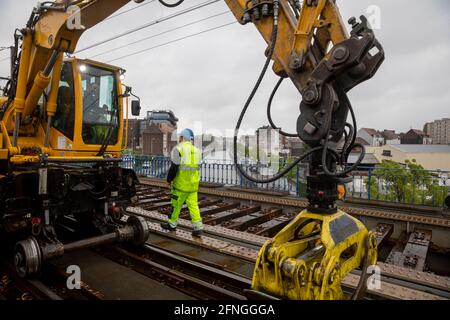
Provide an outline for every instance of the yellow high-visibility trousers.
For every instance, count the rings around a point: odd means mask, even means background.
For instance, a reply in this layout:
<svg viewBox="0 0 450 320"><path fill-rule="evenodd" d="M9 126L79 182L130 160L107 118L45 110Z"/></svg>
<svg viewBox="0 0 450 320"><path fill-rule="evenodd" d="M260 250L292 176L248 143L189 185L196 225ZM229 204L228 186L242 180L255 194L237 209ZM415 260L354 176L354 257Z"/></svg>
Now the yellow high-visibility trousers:
<svg viewBox="0 0 450 320"><path fill-rule="evenodd" d="M200 214L200 210L198 204L198 192L186 193L172 188L171 195L171 204L173 209L168 222L172 227L176 227L183 204L186 203L190 215L194 230L202 230L203 228L202 219Z"/></svg>

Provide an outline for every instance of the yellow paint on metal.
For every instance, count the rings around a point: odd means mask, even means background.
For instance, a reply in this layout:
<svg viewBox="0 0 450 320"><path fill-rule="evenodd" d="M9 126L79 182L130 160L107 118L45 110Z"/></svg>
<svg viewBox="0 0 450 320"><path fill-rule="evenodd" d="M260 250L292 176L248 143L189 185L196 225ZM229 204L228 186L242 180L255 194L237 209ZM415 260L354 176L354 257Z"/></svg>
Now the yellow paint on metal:
<svg viewBox="0 0 450 320"><path fill-rule="evenodd" d="M10 158L10 162L17 165L20 164L32 163L36 163L39 162L39 156L30 156L16 155Z"/></svg>
<svg viewBox="0 0 450 320"><path fill-rule="evenodd" d="M8 149L0 149L0 158L1 160L5 160L8 159L8 154L9 156Z"/></svg>
<svg viewBox="0 0 450 320"><path fill-rule="evenodd" d="M48 116L53 116L56 114L57 106L57 99L59 87L62 65L64 57L63 53L61 52L58 57L56 61L52 75L51 86L50 92L48 96L47 106L46 107Z"/></svg>
<svg viewBox="0 0 450 320"><path fill-rule="evenodd" d="M80 64L91 64L113 71L116 77L117 96L121 96L120 68L89 60L70 59L66 62L72 64L74 87L75 119L73 140L54 128L50 129L48 149L44 147L46 121L36 117L30 122L21 124L16 148L11 145L15 116L21 116L22 120L33 114L40 97L50 82L50 77L42 73L53 51L73 53L80 37L84 31L95 25L131 1L129 0L86 0L78 3L81 13L83 27L71 30L67 24L70 12L50 10L41 13L33 31L24 30L16 94L13 102L8 107L0 124L3 149L0 149L0 157L9 156L12 164L36 163L40 161L39 155L25 155L24 148L33 148L48 156L50 160L75 160L82 161L104 159L96 156L100 146L85 144L82 136L83 110L82 78L79 69ZM340 285L343 278L351 270L359 266L367 254L364 245L368 232L362 223L341 211L332 215L320 215L303 211L294 221L283 229L274 239L267 242L260 251L256 265L252 286L255 289L291 299L341 299L343 295ZM301 91L314 68L309 53L313 38L324 55L329 43L336 44L348 38L338 10L334 0L319 0L310 5L305 0L300 17L297 21L287 0L280 0L280 13L278 19L279 36L274 51L274 70L277 75L290 77L297 89ZM334 242L329 225L342 217L350 218L357 230L338 243ZM62 54L59 55L51 75L53 79L46 110L50 116L57 112L57 88L59 84ZM108 146L105 153L119 158L124 143L123 116L124 110L123 101L119 98L118 109L118 138L116 144ZM252 21L267 43L271 40L273 17ZM224 0L238 21L251 4L248 0ZM290 68L292 52L305 55L305 61L300 71ZM344 253L351 253L349 257L344 259Z"/></svg>
<svg viewBox="0 0 450 320"><path fill-rule="evenodd" d="M332 0L319 0L316 4L308 5L308 1L304 1L298 22L297 21L287 0L280 0L280 8L278 26L278 32L279 36L275 47L274 56L274 64L273 69L276 74L284 77L288 76L293 82L296 87L301 91L305 85L311 73L314 69L315 65L308 54L311 48L313 38L320 49L325 55L330 44L335 45L349 38L349 36L336 3ZM224 0L238 21L241 19L247 9L252 7L251 1L243 0ZM271 42L270 41L273 25L273 17L266 17L263 19L252 21L267 43ZM305 62L300 70L294 70L290 68L291 57L293 52L299 55L304 54Z"/></svg>
<svg viewBox="0 0 450 320"><path fill-rule="evenodd" d="M39 99L43 92L50 82L51 78L50 76L46 76L43 72L39 72L36 76L34 80L33 85L27 97L25 102L25 106L22 113L22 121L35 109Z"/></svg>
<svg viewBox="0 0 450 320"><path fill-rule="evenodd" d="M341 286L342 279L352 270L361 266L367 254L369 254L371 263L376 263L376 248L371 248L370 252L366 252L366 239L369 235L367 230L361 222L342 211L330 215L310 213L306 210L301 213L272 239L267 241L260 250L255 266L252 284L252 289L264 292L284 298L299 300L339 300L344 298ZM348 234L336 235L336 231L344 232L343 228L333 228L332 224L344 221L352 225L354 230ZM335 238L340 240L335 242Z"/></svg>
<svg viewBox="0 0 450 320"><path fill-rule="evenodd" d="M97 160L102 157L96 157L101 145L93 145L85 144L82 137L83 113L83 109L81 75L79 69L80 64L87 64L111 70L115 75L117 83L117 94L120 98L122 94L122 88L120 78L120 72L121 68L89 60L80 60L72 58L65 62L72 64L74 83L74 98L75 108L74 139L72 140L67 137L55 128L51 127L50 132L48 149L44 146L45 138L46 119L36 119L38 122L34 124L30 123L21 125L18 138L17 147L12 147L12 129L8 132L6 121L0 121L0 132L3 137L3 147L7 148L10 156L17 155L21 157L10 158L12 163L21 163L40 162L39 157L31 156L28 155L24 157L20 154L24 148L34 148L51 157L68 157L75 161ZM124 135L123 123L124 103L119 97L118 106L118 136L117 143L111 145L106 149L105 154L115 158L119 157L123 149ZM58 58L52 74L53 78L49 96L49 100L46 107L48 114L54 115L56 112L57 104L56 104L62 60L62 53ZM13 109L10 108L5 114L4 120L10 118L13 125ZM47 87L50 82L48 77L45 81ZM30 113L32 111L28 110L22 114ZM37 86L41 88L42 83ZM33 97L33 101L37 97ZM64 144L60 143L64 140Z"/></svg>
<svg viewBox="0 0 450 320"><path fill-rule="evenodd" d="M27 79L30 62L32 45L32 35L31 30L26 30L23 40L22 47L18 77L17 87L16 94L14 101L14 107L16 114L17 112L21 113L25 107Z"/></svg>

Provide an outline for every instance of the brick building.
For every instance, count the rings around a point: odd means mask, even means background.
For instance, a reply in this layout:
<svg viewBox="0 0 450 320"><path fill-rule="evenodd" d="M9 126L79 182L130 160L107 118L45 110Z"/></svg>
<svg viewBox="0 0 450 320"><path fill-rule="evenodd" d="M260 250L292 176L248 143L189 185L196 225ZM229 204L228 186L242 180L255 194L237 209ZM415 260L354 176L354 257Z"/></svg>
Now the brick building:
<svg viewBox="0 0 450 320"><path fill-rule="evenodd" d="M423 131L415 129L412 129L407 132L403 134L400 135L401 144L409 145L414 144L431 144L432 142L430 138Z"/></svg>
<svg viewBox="0 0 450 320"><path fill-rule="evenodd" d="M146 118L142 119L129 119L128 130L128 141L127 148L135 152L150 155L156 155L169 156L172 149L176 144L176 132L178 119L177 119L172 111L168 110L155 110L147 112Z"/></svg>

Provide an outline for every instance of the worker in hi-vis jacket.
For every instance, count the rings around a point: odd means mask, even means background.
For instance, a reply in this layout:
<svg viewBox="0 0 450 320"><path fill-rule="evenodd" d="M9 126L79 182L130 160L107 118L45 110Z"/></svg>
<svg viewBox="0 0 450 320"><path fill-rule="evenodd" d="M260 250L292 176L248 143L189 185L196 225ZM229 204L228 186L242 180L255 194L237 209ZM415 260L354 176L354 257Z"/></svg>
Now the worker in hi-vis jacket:
<svg viewBox="0 0 450 320"><path fill-rule="evenodd" d="M199 163L201 158L199 149L195 147L193 143L194 139L193 131L189 129L185 129L180 133L179 144L172 150L171 157L171 166L167 176L167 180L171 189L171 196L172 212L167 222L161 224L161 227L168 230L176 230L178 220L183 204L186 203L191 219L193 226L192 236L201 236L203 232L203 225L198 204L198 191L200 179Z"/></svg>

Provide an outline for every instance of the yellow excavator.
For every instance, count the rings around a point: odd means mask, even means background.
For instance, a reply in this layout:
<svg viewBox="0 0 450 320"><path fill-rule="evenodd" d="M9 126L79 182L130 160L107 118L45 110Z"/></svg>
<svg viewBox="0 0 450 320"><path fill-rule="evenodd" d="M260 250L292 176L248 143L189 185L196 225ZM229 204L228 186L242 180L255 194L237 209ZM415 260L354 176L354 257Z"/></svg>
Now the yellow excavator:
<svg viewBox="0 0 450 320"><path fill-rule="evenodd" d="M256 182L271 182L281 177L301 161L308 160L311 168L307 180L308 208L262 247L256 263L250 296L271 296L293 299L344 299L341 281L352 269L362 268L362 274L353 298L359 298L364 291L368 267L377 261L376 239L360 221L337 209L336 202L343 194L343 185L349 181L348 175L364 158L364 147L355 143L356 119L346 94L350 89L373 76L384 60L384 52L365 17L350 19L351 33L346 30L335 0L224 0L241 25L253 23L268 45L265 64L258 80L244 106L235 129L235 162L241 176ZM0 101L0 227L7 233L22 237L16 245L15 260L17 271L24 276L38 272L46 260L69 251L119 240L143 243L149 234L146 222L131 216L126 225L120 224L119 219L124 207L135 200L135 185L137 178L134 172L120 167L120 157L124 142L124 115L128 116L128 96L133 95L131 88L121 85L122 68L93 61L64 58L64 53L73 54L81 34L132 1L122 0L58 0L43 3L34 9L26 27L16 32L11 57L11 76ZM238 133L245 114L272 60L273 70L280 78L270 98L267 111L271 126L285 135L298 137L310 146L310 150L271 179L263 180L255 179L239 166L236 151ZM296 134L289 134L276 127L271 118L271 102L281 82L286 78L290 79L302 96ZM60 228L71 228L83 231L92 225L103 234L63 245L57 236ZM360 149L360 158L352 166L347 163L348 155L356 149ZM139 115L140 104L138 99L132 102L132 115ZM185 0L172 4L159 0L164 6L175 7ZM353 123L346 123L349 112ZM79 19L78 27L74 26L74 20Z"/></svg>

